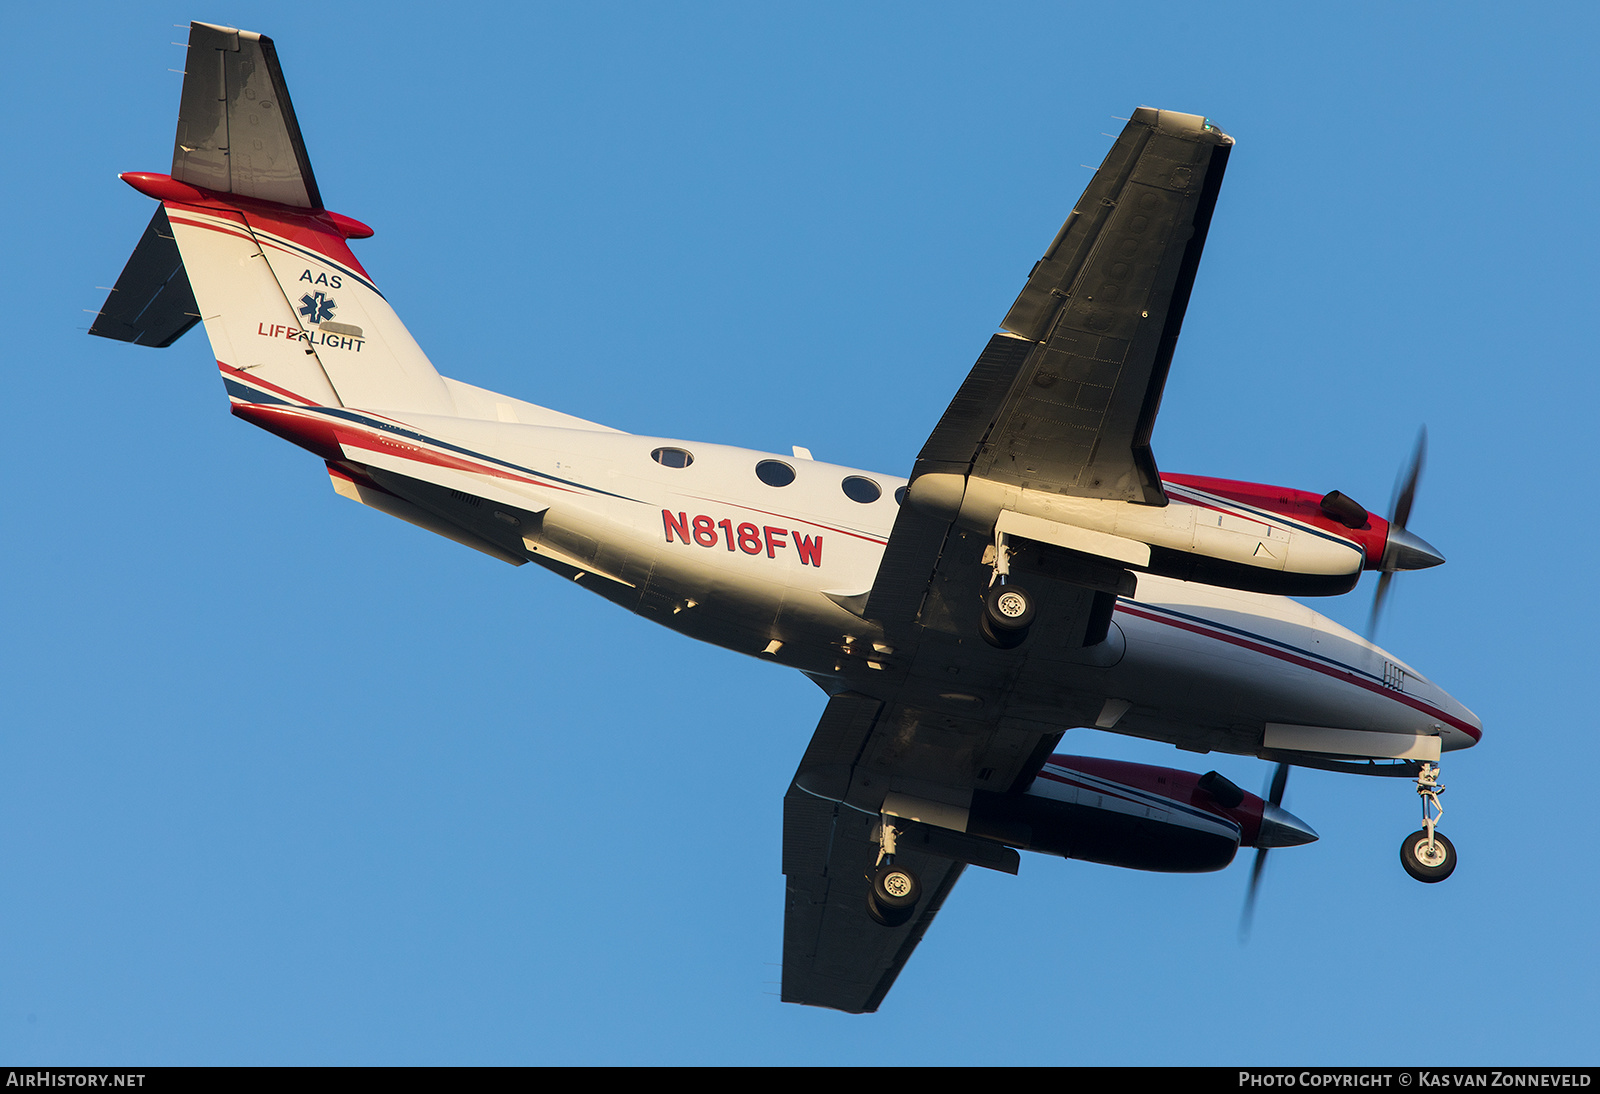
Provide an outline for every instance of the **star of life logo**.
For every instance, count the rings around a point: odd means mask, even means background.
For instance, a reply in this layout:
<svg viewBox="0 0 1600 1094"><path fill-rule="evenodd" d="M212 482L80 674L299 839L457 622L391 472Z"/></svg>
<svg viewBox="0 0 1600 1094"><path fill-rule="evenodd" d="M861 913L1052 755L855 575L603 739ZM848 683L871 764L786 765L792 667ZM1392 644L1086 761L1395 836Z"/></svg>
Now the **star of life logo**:
<svg viewBox="0 0 1600 1094"><path fill-rule="evenodd" d="M301 306L297 311L311 324L318 324L332 319L336 306L336 302L321 291L301 296Z"/></svg>

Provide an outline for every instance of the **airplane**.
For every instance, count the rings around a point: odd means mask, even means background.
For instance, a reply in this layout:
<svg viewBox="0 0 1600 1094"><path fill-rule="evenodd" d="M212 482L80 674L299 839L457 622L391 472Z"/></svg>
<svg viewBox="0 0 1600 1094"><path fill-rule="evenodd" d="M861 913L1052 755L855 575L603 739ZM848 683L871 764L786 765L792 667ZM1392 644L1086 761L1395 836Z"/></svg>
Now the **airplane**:
<svg viewBox="0 0 1600 1094"><path fill-rule="evenodd" d="M785 795L781 867L786 879L782 999L854 1013L876 1011L968 865L1017 874L1023 850L1149 871L1217 871L1252 847L1251 902L1269 850L1311 843L1317 832L1280 805L1291 766L1414 780L1424 824L1401 844L1403 868L1421 882L1441 882L1456 868L1456 850L1438 829L1441 754L1477 744L1483 725L1471 711L1404 661L1289 597L1343 595L1369 570L1380 574L1374 621L1393 574L1443 563L1440 553L1406 528L1423 459L1420 444L1387 518L1338 491L1319 492L1158 471L1149 442L1233 140L1201 115L1136 109L904 476L825 463L798 446L787 454L624 432L439 374L348 245L373 229L323 204L271 38L197 21L191 25L171 171L119 176L159 205L89 333L161 348L203 323L234 415L316 455L339 495L518 567L530 561L678 633L803 672L826 696L819 722ZM1062 734L1080 727L1276 763L1267 797L1247 793L1221 775L1056 753Z"/></svg>

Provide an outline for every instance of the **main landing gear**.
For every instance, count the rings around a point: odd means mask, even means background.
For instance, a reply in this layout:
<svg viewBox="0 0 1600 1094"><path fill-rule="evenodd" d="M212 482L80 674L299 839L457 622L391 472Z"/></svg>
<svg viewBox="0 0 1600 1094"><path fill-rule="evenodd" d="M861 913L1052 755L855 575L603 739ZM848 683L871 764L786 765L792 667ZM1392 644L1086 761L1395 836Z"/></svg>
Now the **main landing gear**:
<svg viewBox="0 0 1600 1094"><path fill-rule="evenodd" d="M980 634L990 644L1001 649L1015 648L1024 641L1035 616L1035 601L1024 589L1007 581L1011 551L1004 533L998 533L993 548L993 569L990 586L985 593L979 623Z"/></svg>
<svg viewBox="0 0 1600 1094"><path fill-rule="evenodd" d="M1446 787L1438 782L1439 765L1424 762L1417 776L1417 791L1422 800L1424 827L1406 837L1401 846L1400 856L1403 867L1412 878L1425 883L1437 883L1449 877L1456 867L1457 855L1451 841L1434 830L1443 812L1438 796Z"/></svg>
<svg viewBox="0 0 1600 1094"><path fill-rule="evenodd" d="M984 597L979 629L982 637L992 645L1001 649L1015 648L1025 639L1035 615L1034 599L1019 586L1008 584L995 584L988 589Z"/></svg>
<svg viewBox="0 0 1600 1094"><path fill-rule="evenodd" d="M880 824L880 852L877 865L870 877L871 883L867 897L867 912L873 920L886 927L898 927L910 921L922 894L921 882L915 872L906 867L895 864L895 847L898 831L887 817L882 817Z"/></svg>

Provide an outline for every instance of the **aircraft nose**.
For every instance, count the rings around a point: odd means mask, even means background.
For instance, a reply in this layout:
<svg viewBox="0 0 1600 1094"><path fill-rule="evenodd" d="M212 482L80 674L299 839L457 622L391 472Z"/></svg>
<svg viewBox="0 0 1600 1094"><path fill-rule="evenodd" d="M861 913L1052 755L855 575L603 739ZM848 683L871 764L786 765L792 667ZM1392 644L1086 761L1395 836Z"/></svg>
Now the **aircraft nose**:
<svg viewBox="0 0 1600 1094"><path fill-rule="evenodd" d="M1416 570L1428 568L1444 563L1445 559L1439 551L1420 537L1404 529L1391 526L1388 533L1387 541L1380 569L1387 572Z"/></svg>
<svg viewBox="0 0 1600 1094"><path fill-rule="evenodd" d="M1441 733L1443 748L1448 751L1470 747L1478 743L1483 733L1483 723L1477 715L1453 697L1444 693L1439 705L1453 716L1453 724Z"/></svg>
<svg viewBox="0 0 1600 1094"><path fill-rule="evenodd" d="M1259 834L1255 843L1256 848L1271 848L1297 846L1316 841L1321 837L1307 823L1286 810L1269 802L1264 804Z"/></svg>

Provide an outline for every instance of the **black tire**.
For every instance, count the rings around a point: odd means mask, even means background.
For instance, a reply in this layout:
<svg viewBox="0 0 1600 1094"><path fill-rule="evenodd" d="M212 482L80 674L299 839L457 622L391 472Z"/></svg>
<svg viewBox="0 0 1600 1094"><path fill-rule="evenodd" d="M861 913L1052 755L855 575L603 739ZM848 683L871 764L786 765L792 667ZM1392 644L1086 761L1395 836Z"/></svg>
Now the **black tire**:
<svg viewBox="0 0 1600 1094"><path fill-rule="evenodd" d="M978 626L980 636L989 644L999 649L1006 650L1015 648L1023 642L1027 635L1027 631L1002 631L997 633L991 626L986 611L979 615Z"/></svg>
<svg viewBox="0 0 1600 1094"><path fill-rule="evenodd" d="M996 584L987 589L984 598L984 615L996 635L1009 631L1025 632L1035 619L1035 601L1024 589L1014 584Z"/></svg>
<svg viewBox="0 0 1600 1094"><path fill-rule="evenodd" d="M915 908L889 909L882 908L869 889L866 902L869 917L882 926L890 928L899 927L910 921L914 914Z"/></svg>
<svg viewBox="0 0 1600 1094"><path fill-rule="evenodd" d="M913 910L921 897L921 883L915 872L904 866L886 863L875 870L872 879L871 893L874 901L883 911Z"/></svg>
<svg viewBox="0 0 1600 1094"><path fill-rule="evenodd" d="M1401 862L1406 871L1412 878L1425 883L1436 883L1444 880L1452 874L1457 864L1457 855L1451 842L1442 834L1435 832L1433 849L1428 846L1428 837L1425 830L1418 830L1410 835L1403 841L1400 851Z"/></svg>

